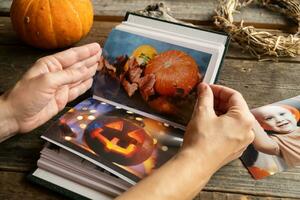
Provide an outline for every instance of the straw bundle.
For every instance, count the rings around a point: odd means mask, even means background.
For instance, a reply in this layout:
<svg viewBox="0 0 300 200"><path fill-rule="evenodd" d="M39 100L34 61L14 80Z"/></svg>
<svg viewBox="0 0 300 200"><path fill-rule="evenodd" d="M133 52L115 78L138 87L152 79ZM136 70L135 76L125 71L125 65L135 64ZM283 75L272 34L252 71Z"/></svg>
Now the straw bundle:
<svg viewBox="0 0 300 200"><path fill-rule="evenodd" d="M300 31L299 24L300 26L300 5L299 1L295 0L261 0L255 1L258 3L274 11L279 12L294 20L298 26L298 31L295 35L290 34L287 36L281 35L277 35L270 33L266 31L260 31L252 26L244 26L243 21L238 25L233 24L233 13L239 11L243 7L245 7L254 1L252 0L220 0L220 3L216 10L217 15L214 18L214 22L217 27L225 31L230 34L233 41L237 43L242 47L250 51L250 53L260 59L266 56L281 57L294 57L300 54L300 39L298 35Z"/></svg>

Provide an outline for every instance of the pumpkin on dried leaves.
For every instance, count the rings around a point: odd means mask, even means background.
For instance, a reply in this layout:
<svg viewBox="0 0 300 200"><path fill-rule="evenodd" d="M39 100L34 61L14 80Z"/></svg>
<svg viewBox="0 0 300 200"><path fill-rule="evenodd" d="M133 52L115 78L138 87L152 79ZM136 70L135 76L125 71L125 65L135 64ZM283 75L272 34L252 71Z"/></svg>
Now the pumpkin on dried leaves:
<svg viewBox="0 0 300 200"><path fill-rule="evenodd" d="M179 96L183 97L187 95L194 87L198 83L199 79L199 73L197 64L193 58L184 52L177 50L170 50L159 54L149 61L146 67L145 71L145 75L150 74L155 74L156 80L154 87L156 92L161 95L166 96Z"/></svg>
<svg viewBox="0 0 300 200"><path fill-rule="evenodd" d="M93 21L93 8L90 0L63 0L65 1L57 0L14 0L10 9L12 23L15 30L21 39L28 44L39 48L48 49L61 48L69 46L83 38L90 31Z"/></svg>

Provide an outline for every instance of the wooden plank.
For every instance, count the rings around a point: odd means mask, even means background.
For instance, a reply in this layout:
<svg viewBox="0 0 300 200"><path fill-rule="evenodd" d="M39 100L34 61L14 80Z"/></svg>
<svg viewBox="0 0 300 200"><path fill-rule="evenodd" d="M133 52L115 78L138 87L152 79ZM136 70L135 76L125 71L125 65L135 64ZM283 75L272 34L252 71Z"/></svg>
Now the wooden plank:
<svg viewBox="0 0 300 200"><path fill-rule="evenodd" d="M27 173L7 172L0 172L0 199L4 199L17 200L21 199L25 200L30 199L41 200L45 199L52 200L61 199L59 200L65 199L64 196L58 194L41 186L34 184L30 183L26 178ZM292 198L284 198L268 197L248 195L227 193L219 192L203 191L193 199L196 200L205 200L209 199L220 200L258 200L256 199L265 200L292 200Z"/></svg>
<svg viewBox="0 0 300 200"><path fill-rule="evenodd" d="M60 195L41 186L31 183L27 180L26 179L26 173L6 172L0 171L0 199L5 200L7 199L12 200L17 200L21 199L25 200L27 199L42 200L48 199L46 200L58 200L67 199L65 198L64 198Z"/></svg>
<svg viewBox="0 0 300 200"><path fill-rule="evenodd" d="M43 129L38 129L30 134L16 136L0 144L0 170L7 171L29 171L33 169L36 165L36 161L37 161L39 157L39 153L44 143L40 138L40 134Z"/></svg>
<svg viewBox="0 0 300 200"><path fill-rule="evenodd" d="M267 197L248 195L236 194L232 193L214 192L202 191L198 196L193 199L196 200L209 200L213 199L214 200L259 200L294 200L294 198L287 198Z"/></svg>
<svg viewBox="0 0 300 200"><path fill-rule="evenodd" d="M20 41L17 37L15 33L12 28L10 20L8 17L0 17L0 63L3 67L3 73L8 73L13 70L16 73L20 73L20 68L23 68L22 72L16 79L35 61L39 57L59 51L59 50L48 51L35 49L28 46ZM75 45L85 44L91 42L99 42L102 46L106 38L110 31L121 22L101 21L95 21L91 31L88 36ZM247 51L243 52L236 44L232 43L226 55L227 58L242 59L252 60L256 60L256 58L250 55ZM277 60L280 62L300 62L300 56L293 58L281 58ZM3 91L1 87L7 88L8 83L0 83L0 92ZM21 64L27 65L22 67Z"/></svg>
<svg viewBox="0 0 300 200"><path fill-rule="evenodd" d="M295 96L299 95L300 86L299 71L300 63L270 62L272 61L264 62L245 60L229 59L225 59L224 65L221 70L220 77L218 83L235 89L241 92L251 108L264 105L270 103L289 98Z"/></svg>
<svg viewBox="0 0 300 200"><path fill-rule="evenodd" d="M19 134L1 143L0 144L0 170L12 171L16 171L27 172L33 170L36 166L36 162L40 155L39 153L43 147L45 143L40 137L61 115L72 107L68 106L66 108L53 118L46 123L40 127L26 134Z"/></svg>
<svg viewBox="0 0 300 200"><path fill-rule="evenodd" d="M218 4L218 0L212 0L208 1L202 0L190 0L180 1L164 0L165 4L170 8L170 13L175 17L179 19L189 20L196 21L199 23L207 22L211 22L214 14L215 9ZM126 11L132 11L144 9L148 4L158 3L154 0L110 0L93 0L95 15L97 19L101 19L109 17L115 18L116 16L120 19L125 15ZM271 28L279 27L280 28L286 28L290 26L289 20L278 14L259 7L260 6L255 5L251 5L247 8L243 8L241 13L235 15L235 21L241 21L242 18L244 21L257 26L262 26L266 27L266 25ZM12 0L2 0L0 3L0 14L9 16L9 11Z"/></svg>
<svg viewBox="0 0 300 200"><path fill-rule="evenodd" d="M272 176L262 180L253 180L247 171L243 166L241 162L237 160L225 166L216 173L205 187L205 190L214 191L235 193L269 197L277 197L296 198L300 198L300 168L295 168L285 172L278 173Z"/></svg>

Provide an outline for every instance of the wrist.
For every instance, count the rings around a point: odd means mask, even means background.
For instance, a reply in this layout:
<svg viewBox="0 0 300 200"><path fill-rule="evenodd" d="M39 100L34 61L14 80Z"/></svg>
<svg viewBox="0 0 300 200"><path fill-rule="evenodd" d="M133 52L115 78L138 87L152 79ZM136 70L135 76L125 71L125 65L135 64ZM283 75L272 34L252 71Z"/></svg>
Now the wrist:
<svg viewBox="0 0 300 200"><path fill-rule="evenodd" d="M209 150L202 146L202 148L188 147L187 147L183 149L178 153L178 157L179 157L189 164L188 165L194 168L195 172L199 171L199 173L204 173L209 176L207 177L210 178L220 167L220 163L222 162L214 153L214 152ZM201 169L201 170L198 169L202 168Z"/></svg>
<svg viewBox="0 0 300 200"><path fill-rule="evenodd" d="M207 154L203 151L199 149L191 148L185 148L180 151L177 156L180 159L184 162L195 172L199 172L199 174L194 174L203 177L203 173L209 179L219 168L217 164L215 162L215 157L211 156Z"/></svg>
<svg viewBox="0 0 300 200"><path fill-rule="evenodd" d="M16 118L15 120L14 114L10 105L8 101L5 97L4 95L2 96L0 96L0 113L1 111L0 118L0 142L4 141L6 139L15 135L18 131L18 124Z"/></svg>

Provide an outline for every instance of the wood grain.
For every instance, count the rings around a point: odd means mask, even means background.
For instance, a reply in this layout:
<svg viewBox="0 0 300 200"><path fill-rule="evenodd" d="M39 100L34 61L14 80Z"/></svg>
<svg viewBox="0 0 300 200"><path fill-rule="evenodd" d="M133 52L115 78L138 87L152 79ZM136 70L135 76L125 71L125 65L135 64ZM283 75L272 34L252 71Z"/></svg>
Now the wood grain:
<svg viewBox="0 0 300 200"><path fill-rule="evenodd" d="M200 23L211 22L213 14L215 9L218 4L218 0L212 0L208 1L202 0L189 0L183 1L175 0L164 0L165 4L170 8L170 13L175 17L179 19L190 20ZM154 0L93 0L94 10L96 19L121 19L125 15L126 11L132 11L144 9L147 5L158 2ZM235 15L235 21L239 22L242 18L246 23L252 24L257 26L273 28L285 28L289 27L292 23L287 19L281 15L270 11L260 7L256 5L251 5L246 8L242 9L241 12ZM9 16L9 11L12 0L2 0L0 3L0 14Z"/></svg>
<svg viewBox="0 0 300 200"><path fill-rule="evenodd" d="M9 17L0 17L0 45L11 46L20 46L24 47L28 49L28 54L36 55L40 51L35 49L28 46L18 39L18 38L12 27ZM110 32L117 24L121 23L121 19L117 21L95 21L91 30L87 37L81 40L77 45L85 44L91 42L99 42L102 46L106 38ZM226 55L227 58L239 59L250 60L256 60L258 59L251 55L248 51L243 49L235 43L231 42L228 51ZM275 61L280 62L289 62L293 63L296 62L300 62L300 57L296 57L294 58L279 58L281 59L274 58ZM0 56L8 55L2 59L12 58L7 53L15 53L14 51L2 49ZM199 26L202 28L209 29L214 29L210 26ZM46 51L41 56L55 52L53 51ZM276 30L268 30L272 32L280 33L280 31ZM24 50L20 50L19 52L24 52ZM26 57L26 54L20 57ZM37 58L34 55L33 58ZM1 63L1 58L0 61Z"/></svg>
<svg viewBox="0 0 300 200"><path fill-rule="evenodd" d="M47 189L43 187L29 182L29 181L25 179L28 174L24 173L10 172L6 172L0 171L0 199L5 200L17 200L21 199L25 200L27 199L42 200L48 199L46 200L61 200L66 199L54 192Z"/></svg>
<svg viewBox="0 0 300 200"><path fill-rule="evenodd" d="M230 193L216 192L212 192L202 191L194 200L232 200L270 200L296 200L293 198L284 198L278 197L280 198L274 197L267 197L248 195L236 194Z"/></svg>
<svg viewBox="0 0 300 200"><path fill-rule="evenodd" d="M300 88L300 84L299 73L300 63L293 63L279 62L275 63L270 61L268 62L263 62L247 60L225 59L224 65L221 71L218 83L235 89L242 93L248 104L250 108L256 107L271 103L285 99L299 95Z"/></svg>
<svg viewBox="0 0 300 200"><path fill-rule="evenodd" d="M242 93L251 108L299 95L300 87L300 58L279 59L278 62L259 62L247 53L243 53L236 45L231 44L219 77L218 83L234 88ZM295 168L286 172L277 174L261 181L253 180L240 161L236 160L219 170L208 183L203 191L194 199L198 200L213 199L221 200L256 199L266 200L293 199L300 199L300 168ZM0 144L0 199L62 199L62 197L25 181L25 175L34 168L44 142L40 139L40 135L46 130L54 120L35 130L30 134L16 136ZM18 39L12 28L9 17L0 17L0 94L12 87L27 69L40 57L59 51L43 51L27 46ZM94 0L95 16L96 20L89 35L76 45L84 44L96 41L103 45L105 40L111 29L121 21L126 11L141 9L147 5L157 1L135 0L121 0L117 1L109 0L98 1ZM198 1L194 0L176 1L166 0L166 4L170 7L175 17L191 21L204 27L212 28L211 17L217 1ZM252 5L250 9L245 9L237 16L236 22L242 18L248 22L263 28L284 29L291 25L286 19L281 16ZM9 15L10 0L0 0L0 15ZM71 107L91 94L87 93L67 106ZM275 32L279 30L269 30Z"/></svg>
<svg viewBox="0 0 300 200"><path fill-rule="evenodd" d="M10 200L17 200L21 199L26 200L26 199L45 200L43 199L52 200L58 200L68 199L63 196L58 194L55 192L48 190L43 187L29 182L25 177L29 174L14 172L0 172L0 199L5 200L9 199ZM248 195L216 192L203 191L193 200L206 200L210 199L219 200L258 200L256 199L265 200L292 200L292 198L274 198Z"/></svg>

